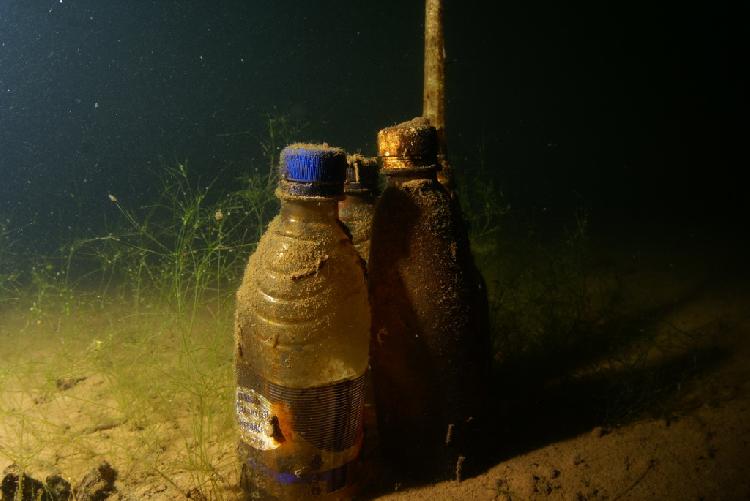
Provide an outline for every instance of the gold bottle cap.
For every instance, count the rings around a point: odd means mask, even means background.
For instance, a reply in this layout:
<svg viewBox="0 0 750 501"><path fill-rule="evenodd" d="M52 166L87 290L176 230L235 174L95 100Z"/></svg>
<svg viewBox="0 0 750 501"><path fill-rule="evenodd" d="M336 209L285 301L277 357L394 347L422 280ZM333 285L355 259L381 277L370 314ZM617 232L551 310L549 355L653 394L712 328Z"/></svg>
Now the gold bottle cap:
<svg viewBox="0 0 750 501"><path fill-rule="evenodd" d="M400 169L437 169L437 138L436 129L430 125L426 118L420 117L378 131L378 154L381 159L383 169L386 173Z"/></svg>

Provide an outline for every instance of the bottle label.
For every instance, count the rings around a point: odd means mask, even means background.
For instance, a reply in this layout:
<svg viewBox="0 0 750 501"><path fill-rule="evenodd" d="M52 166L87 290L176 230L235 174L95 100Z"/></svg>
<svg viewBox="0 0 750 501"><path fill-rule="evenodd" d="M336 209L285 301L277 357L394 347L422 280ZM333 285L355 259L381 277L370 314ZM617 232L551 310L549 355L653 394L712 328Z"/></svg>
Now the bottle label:
<svg viewBox="0 0 750 501"><path fill-rule="evenodd" d="M364 399L364 376L323 386L304 388L290 388L275 384L257 375L241 374L237 390L236 410L243 440L250 446L260 450L271 450L277 448L287 440L303 439L322 450L337 452L352 448L361 437Z"/></svg>
<svg viewBox="0 0 750 501"><path fill-rule="evenodd" d="M273 412L271 402L258 392L250 388L237 386L236 409L242 438L245 443L259 450L271 450L280 446L281 442L277 441L274 435L272 416Z"/></svg>

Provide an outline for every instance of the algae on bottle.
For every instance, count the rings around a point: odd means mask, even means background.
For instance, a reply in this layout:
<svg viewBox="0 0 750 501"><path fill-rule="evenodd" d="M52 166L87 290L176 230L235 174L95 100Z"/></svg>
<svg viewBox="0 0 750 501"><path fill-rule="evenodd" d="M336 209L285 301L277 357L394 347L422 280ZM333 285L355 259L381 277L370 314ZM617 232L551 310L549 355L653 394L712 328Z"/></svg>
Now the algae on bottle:
<svg viewBox="0 0 750 501"><path fill-rule="evenodd" d="M281 200L280 213L270 224L250 259L237 295L235 364L237 380L236 408L241 437L239 451L242 468L241 486L247 499L347 499L355 489L362 438L362 417L364 394L364 375L368 365L370 314L363 264L338 219L338 202L342 197L347 158L342 150L324 145L295 144L283 149L281 156L281 175L277 195Z"/></svg>
<svg viewBox="0 0 750 501"><path fill-rule="evenodd" d="M379 131L378 145L382 171L387 176L387 185L377 203L374 216L368 276L372 314L371 361L379 424L378 432L385 457L399 474L436 479L455 478L476 463L482 438L479 433L484 411L489 364L488 311L483 282L474 264L465 227L456 200L437 179L438 166L436 130L423 117Z"/></svg>
<svg viewBox="0 0 750 501"><path fill-rule="evenodd" d="M345 198L339 203L340 218L350 232L354 246L364 261L368 262L369 256L372 221L374 206L378 192L378 169L377 158L370 158L359 155L350 155L347 159L348 164L346 181L344 187Z"/></svg>

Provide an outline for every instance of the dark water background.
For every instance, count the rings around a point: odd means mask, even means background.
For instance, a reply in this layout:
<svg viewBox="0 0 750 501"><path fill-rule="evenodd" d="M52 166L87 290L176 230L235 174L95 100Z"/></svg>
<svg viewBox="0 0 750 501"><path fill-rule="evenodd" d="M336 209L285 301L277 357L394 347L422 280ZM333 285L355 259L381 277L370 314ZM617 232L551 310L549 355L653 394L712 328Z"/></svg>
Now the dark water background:
<svg viewBox="0 0 750 501"><path fill-rule="evenodd" d="M0 216L13 234L15 248L47 254L72 239L99 233L116 214L107 196L111 192L132 207L155 197L155 181L161 168L186 160L192 172L206 180L219 176L228 190L262 155L257 138L264 136L269 116L284 115L308 124L299 140L322 141L373 155L376 130L421 113L423 3L419 1L195 1L7 0L0 2ZM738 13L719 3L675 7L651 3L566 7L556 3L461 2L446 0L449 147L456 167L468 178L478 175L478 165L503 188L504 202L519 210L561 211L585 207L600 229L617 224L646 222L668 230L707 223L732 225L742 219L745 191L735 172L745 156L739 119L745 98L739 76L743 34Z"/></svg>
<svg viewBox="0 0 750 501"><path fill-rule="evenodd" d="M288 140L321 141L372 156L378 129L421 114L424 0L345 1L341 0L0 0L0 362L11 361L5 376L19 377L29 396L61 391L59 376L104 375L119 404L106 411L153 423L182 422L189 408L201 425L172 430L175 444L186 444L169 473L195 459L197 485L215 484L214 465L222 458L193 443L236 443L233 421L226 421L235 386L230 361L233 296L252 247L277 206L271 194L275 180L266 177L269 120L305 127ZM727 388L742 388L746 381L714 371L734 349L745 368L745 345L704 346L704 341L725 336L745 341L747 265L746 90L740 75L747 58L746 19L732 3L604 2L566 6L562 2L445 1L448 147L471 232L474 255L488 286L497 395L507 401L497 419L508 427L489 442L504 458L588 431L629 422L644 413L668 418L677 408L721 401ZM62 413L59 424L80 413L47 400L51 407L33 407L33 415L45 414L44 427L32 428L5 391L0 409L0 442L8 429L23 451L59 433L58 422L39 409ZM146 449L121 446L149 475L134 474L122 485L150 487L153 444L149 431ZM722 448L718 458L734 466L748 462ZM645 357L653 347L665 348L664 364ZM103 416L98 397L69 400L96 404L91 416ZM211 184L213 200L203 201L201 187ZM710 375L694 393L692 383L702 374ZM86 430L85 455L93 454ZM187 164L187 179L175 166ZM11 384L9 393L28 396ZM217 420L204 428L205 415Z"/></svg>

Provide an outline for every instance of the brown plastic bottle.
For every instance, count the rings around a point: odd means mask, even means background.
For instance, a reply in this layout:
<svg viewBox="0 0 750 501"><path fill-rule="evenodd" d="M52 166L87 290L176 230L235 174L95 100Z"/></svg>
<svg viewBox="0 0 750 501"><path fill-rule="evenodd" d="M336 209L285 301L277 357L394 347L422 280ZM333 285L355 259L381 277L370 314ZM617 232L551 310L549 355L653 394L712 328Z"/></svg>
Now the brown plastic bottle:
<svg viewBox="0 0 750 501"><path fill-rule="evenodd" d="M346 162L344 151L322 145L296 144L282 151L281 180L277 194L281 200L280 213L270 224L250 259L238 293L235 330L237 389L237 413L241 438L238 450L242 466L241 485L245 499L297 500L302 499L350 499L355 489L362 438L362 418L365 371L368 365L370 314L363 265L338 219L338 201L342 196Z"/></svg>
<svg viewBox="0 0 750 501"><path fill-rule="evenodd" d="M379 168L377 158L355 154L347 156L347 174L344 186L344 198L339 204L339 217L350 233L354 247L366 264L369 258L372 223L375 203L379 189ZM368 468L367 477L373 478L375 474L373 463L376 458L377 436L377 422L371 373L368 369L366 376L365 384L364 427L365 437L362 454L365 467Z"/></svg>
<svg viewBox="0 0 750 501"><path fill-rule="evenodd" d="M478 463L479 425L482 421L489 364L489 349L486 293L472 257L465 227L455 201L438 181L435 128L420 118L379 131L378 147L387 184L375 208L369 267L369 285L372 314L371 362L378 413L379 435L385 459L404 480L412 478L447 479L459 477Z"/></svg>
<svg viewBox="0 0 750 501"><path fill-rule="evenodd" d="M351 234L353 245L365 262L369 259L370 240L373 215L378 186L378 166L376 158L369 158L358 155L350 155L347 159L348 164L346 182L344 186L345 197L339 204L340 219L347 227Z"/></svg>

